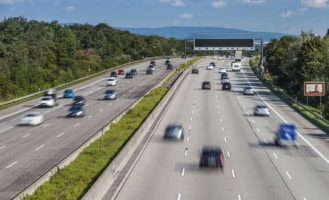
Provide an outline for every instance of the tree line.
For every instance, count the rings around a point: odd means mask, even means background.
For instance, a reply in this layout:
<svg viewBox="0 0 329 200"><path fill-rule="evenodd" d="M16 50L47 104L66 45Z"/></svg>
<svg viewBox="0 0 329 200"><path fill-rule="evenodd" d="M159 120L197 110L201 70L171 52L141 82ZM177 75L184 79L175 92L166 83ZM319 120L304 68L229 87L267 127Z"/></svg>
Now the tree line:
<svg viewBox="0 0 329 200"><path fill-rule="evenodd" d="M62 25L55 21L49 23L32 20L28 20L22 17L5 18L0 24L0 101L5 101L59 85L115 66L148 57L172 55L170 56L182 55L184 52L184 41L179 40L172 38L166 38L155 35L148 36L133 34L127 31L123 31L113 28L106 24L102 23L95 25L82 24Z"/></svg>

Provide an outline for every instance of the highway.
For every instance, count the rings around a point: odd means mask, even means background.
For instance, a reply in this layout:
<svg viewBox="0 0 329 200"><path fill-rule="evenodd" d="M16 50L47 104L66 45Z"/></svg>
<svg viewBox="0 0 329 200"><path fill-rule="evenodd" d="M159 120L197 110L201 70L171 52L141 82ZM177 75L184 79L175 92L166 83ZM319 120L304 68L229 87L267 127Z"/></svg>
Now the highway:
<svg viewBox="0 0 329 200"><path fill-rule="evenodd" d="M155 73L151 75L146 75L146 68L148 67L149 61L129 66L126 71L136 67L138 74L131 79L125 79L124 75L119 75L117 85L113 87L117 90L117 100L102 100L104 91L111 86L106 87L105 81L109 74L85 82L72 87L75 91L77 95L81 95L85 96L87 102L85 106L86 116L82 118L65 118L68 109L72 99L66 99L60 98L58 106L51 108L37 108L39 98L1 111L0 112L0 199L11 199L21 192L25 188L51 169L72 152L84 143L107 124L114 119L152 88L158 84L169 74L171 70L167 70L164 59L156 60L157 64ZM45 122L37 127L23 126L19 125L21 119L25 113L31 111L40 111L45 117ZM172 63L175 67L184 62L186 60L180 59L172 59ZM58 96L62 95L63 91L58 91Z"/></svg>
<svg viewBox="0 0 329 200"><path fill-rule="evenodd" d="M247 60L243 60L241 72L229 72L231 60L216 60L208 58L202 61L196 67L200 69L200 74L188 74L155 130L151 139L116 196L105 195L103 199L129 200L127 199L160 200L212 200L216 199L241 200L322 200L329 198L329 160L329 148L326 140L328 136L298 114L262 85L249 68ZM199 153L203 145L220 145L225 154L224 170L210 169L199 169ZM297 127L299 148L290 147L286 148L274 146L273 138L278 126L282 122L294 123ZM173 122L178 122L183 124L185 131L185 138L183 143L177 142L164 142L162 138L166 125ZM232 91L222 91L218 66L226 66L232 85ZM270 117L254 116L253 109L259 103L265 103L270 109L271 113ZM256 89L256 94L252 96L243 96L243 88L249 84ZM201 90L201 83L206 80L212 81L212 90ZM207 71L206 66L213 60L216 64L216 69Z"/></svg>

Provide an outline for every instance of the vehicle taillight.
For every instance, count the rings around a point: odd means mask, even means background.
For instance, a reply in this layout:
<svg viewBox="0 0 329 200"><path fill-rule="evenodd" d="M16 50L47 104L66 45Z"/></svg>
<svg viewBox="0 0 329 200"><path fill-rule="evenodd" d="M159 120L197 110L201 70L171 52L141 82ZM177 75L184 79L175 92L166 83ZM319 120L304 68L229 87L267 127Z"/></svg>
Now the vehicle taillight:
<svg viewBox="0 0 329 200"><path fill-rule="evenodd" d="M220 152L219 157L222 164L224 162L224 158L222 153L221 154Z"/></svg>

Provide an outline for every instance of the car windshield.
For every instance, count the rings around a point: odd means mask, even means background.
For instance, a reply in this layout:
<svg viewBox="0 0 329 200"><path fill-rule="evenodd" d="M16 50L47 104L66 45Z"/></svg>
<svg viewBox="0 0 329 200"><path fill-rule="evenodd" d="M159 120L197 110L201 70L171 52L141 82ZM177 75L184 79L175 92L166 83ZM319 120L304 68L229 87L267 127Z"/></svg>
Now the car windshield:
<svg viewBox="0 0 329 200"><path fill-rule="evenodd" d="M267 106L265 105L257 105L257 108L260 109L267 109Z"/></svg>
<svg viewBox="0 0 329 200"><path fill-rule="evenodd" d="M35 117L39 115L40 114L34 113L28 113L28 115L27 113L25 117Z"/></svg>
<svg viewBox="0 0 329 200"><path fill-rule="evenodd" d="M40 100L50 100L52 98L48 97L44 97Z"/></svg>

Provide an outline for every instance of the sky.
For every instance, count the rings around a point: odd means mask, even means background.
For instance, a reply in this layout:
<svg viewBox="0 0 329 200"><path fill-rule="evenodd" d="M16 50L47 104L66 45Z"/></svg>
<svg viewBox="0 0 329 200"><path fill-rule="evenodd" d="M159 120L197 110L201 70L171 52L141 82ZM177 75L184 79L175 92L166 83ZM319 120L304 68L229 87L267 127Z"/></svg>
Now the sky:
<svg viewBox="0 0 329 200"><path fill-rule="evenodd" d="M23 17L29 20L35 20L45 22L72 23L96 25L100 23L105 23L112 27L147 28L174 26L215 27L239 29L251 31L272 32L299 35L302 31L313 33L317 35L324 36L329 28L329 0L0 0L0 21L13 17Z"/></svg>

